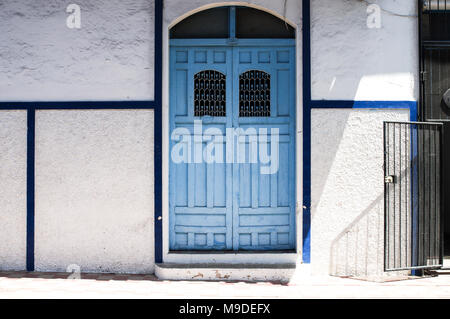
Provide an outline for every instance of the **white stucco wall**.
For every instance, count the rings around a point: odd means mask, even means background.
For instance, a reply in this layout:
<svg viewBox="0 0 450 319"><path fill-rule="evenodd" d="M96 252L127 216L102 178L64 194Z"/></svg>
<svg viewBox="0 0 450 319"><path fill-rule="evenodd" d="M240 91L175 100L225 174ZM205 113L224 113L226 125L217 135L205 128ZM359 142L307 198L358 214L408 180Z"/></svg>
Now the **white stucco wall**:
<svg viewBox="0 0 450 319"><path fill-rule="evenodd" d="M24 270L26 266L26 198L27 140L27 115L26 111L3 111L0 111L0 270Z"/></svg>
<svg viewBox="0 0 450 319"><path fill-rule="evenodd" d="M312 185L311 260L311 267L313 274L326 274L350 276L383 276L384 201L383 140L383 121L407 121L409 117L409 110L315 109L312 113Z"/></svg>
<svg viewBox="0 0 450 319"><path fill-rule="evenodd" d="M281 18L285 17L292 23L296 25L300 25L302 20L301 9L301 0L259 0L237 1L204 0L203 0L164 0L164 23L171 25L178 22L198 10L203 10L209 7L216 7L222 5L250 6L271 12Z"/></svg>
<svg viewBox="0 0 450 319"><path fill-rule="evenodd" d="M49 271L65 271L71 263L81 266L81 271L94 272L152 273L154 266L154 230L153 127L154 115L152 110L91 110L71 111L36 111L36 247L35 252L36 270Z"/></svg>
<svg viewBox="0 0 450 319"><path fill-rule="evenodd" d="M251 7L268 12L288 22L296 28L296 80L298 84L303 82L302 43L302 0L260 0L238 1L198 0L165 0L163 15L163 90L162 127L163 179L163 248L164 260L168 261L191 263L200 260L204 262L264 262L273 263L299 260L301 253L302 245L301 241L302 221L301 209L298 210L296 218L297 240L297 252L292 256L286 256L291 254L274 255L270 254L249 255L241 254L230 256L223 255L219 257L214 254L210 255L206 254L196 255L190 254L181 256L181 254L169 254L169 197L169 185L168 181L169 169L169 106L170 102L169 95L169 29L184 18L199 11L213 7L231 5ZM302 159L302 102L303 94L301 85L297 85L296 97L297 119L296 155L298 159ZM302 161L298 160L296 164L296 195L298 208L302 206L302 172L303 168Z"/></svg>
<svg viewBox="0 0 450 319"><path fill-rule="evenodd" d="M38 101L92 100L153 100L154 94L154 0L79 0L72 2L56 0L1 0L0 8L0 100ZM81 29L71 29L66 26L66 20L69 15L65 10L70 3L77 3L81 9Z"/></svg>
<svg viewBox="0 0 450 319"><path fill-rule="evenodd" d="M312 99L347 100L418 100L418 32L417 1L409 0L312 0L311 5L311 43ZM367 21L369 15L367 11L369 4L378 4L381 10L380 28L368 28Z"/></svg>

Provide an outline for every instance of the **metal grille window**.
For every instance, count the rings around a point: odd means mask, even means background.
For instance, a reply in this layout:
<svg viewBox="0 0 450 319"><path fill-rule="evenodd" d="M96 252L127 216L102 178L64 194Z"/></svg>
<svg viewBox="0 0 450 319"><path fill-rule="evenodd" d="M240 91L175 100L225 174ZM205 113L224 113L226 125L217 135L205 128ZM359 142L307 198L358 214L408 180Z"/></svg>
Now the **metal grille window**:
<svg viewBox="0 0 450 319"><path fill-rule="evenodd" d="M236 38L295 38L295 29L284 21L266 12L247 7L236 7Z"/></svg>
<svg viewBox="0 0 450 319"><path fill-rule="evenodd" d="M422 114L424 120L438 119L442 120L446 120L450 119L450 47L425 47L423 50L423 79L422 83L423 91L422 90L423 104Z"/></svg>
<svg viewBox="0 0 450 319"><path fill-rule="evenodd" d="M195 74L194 79L194 116L198 117L205 116L211 116L222 117L226 116L226 79L225 75L217 71L207 70Z"/></svg>
<svg viewBox="0 0 450 319"><path fill-rule="evenodd" d="M450 19L450 0L423 0L423 5L420 17L421 34L421 103L421 119L426 121L432 119L450 119Z"/></svg>
<svg viewBox="0 0 450 319"><path fill-rule="evenodd" d="M240 75L239 82L239 117L270 117L270 75L264 71L251 70Z"/></svg>

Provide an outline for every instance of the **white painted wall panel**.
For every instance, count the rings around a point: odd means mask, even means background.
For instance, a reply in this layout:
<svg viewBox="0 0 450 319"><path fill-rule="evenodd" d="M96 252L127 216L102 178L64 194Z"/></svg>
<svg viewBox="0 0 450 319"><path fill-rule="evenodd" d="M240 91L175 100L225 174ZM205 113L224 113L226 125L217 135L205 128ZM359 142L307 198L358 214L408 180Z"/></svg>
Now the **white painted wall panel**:
<svg viewBox="0 0 450 319"><path fill-rule="evenodd" d="M153 273L154 265L154 229L153 126L154 116L152 110L83 110L81 111L37 111L36 120L36 269L44 271L65 271L68 265L76 264L80 266L82 271L101 272Z"/></svg>
<svg viewBox="0 0 450 319"><path fill-rule="evenodd" d="M323 274L363 276L379 276L383 275L384 186L383 155L383 120L407 121L409 117L409 110L315 109L312 113L312 150L311 154L312 164L312 184L311 266L313 274Z"/></svg>
<svg viewBox="0 0 450 319"><path fill-rule="evenodd" d="M26 111L3 111L0 111L0 270L24 270L26 267L26 192L27 182L26 178L27 158L27 115Z"/></svg>
<svg viewBox="0 0 450 319"><path fill-rule="evenodd" d="M0 8L0 100L64 101L69 100L153 100L154 94L154 0L79 0L74 2L81 7L81 29L69 29L66 25L66 20L69 15L65 10L71 2L56 0L1 0Z"/></svg>
<svg viewBox="0 0 450 319"><path fill-rule="evenodd" d="M357 0L313 0L311 6L311 42L312 98L318 100L324 99L333 100L416 100L418 96L418 71L419 67L417 1L407 0L394 1L390 0L365 1ZM380 28L368 28L367 23L368 16L367 9L371 3L378 4L381 10Z"/></svg>
<svg viewBox="0 0 450 319"><path fill-rule="evenodd" d="M169 169L168 165L169 151L169 107L170 101L168 80L169 68L169 28L188 16L194 13L208 8L226 5L247 6L266 11L282 19L286 17L287 21L295 26L297 31L296 42L296 78L297 84L302 83L302 26L302 0L260 0L238 1L200 0L165 0L163 15L163 84L162 127L163 135L162 139L163 167L162 177L163 187L162 199L163 211L163 257L165 261L182 262L195 262L200 258L202 262L217 262L218 257L214 254L191 255L169 254L169 202L168 189ZM302 157L302 134L301 130L302 122L302 85L297 85L296 99L297 111L297 142L296 155L298 159ZM302 200L302 162L297 160L296 171L296 183L297 187L296 194L300 207ZM296 222L297 236L297 254L301 254L301 233L302 227L301 214L297 214ZM246 255L231 258L228 262L255 262L250 258ZM267 255L262 255L256 259L271 263L280 261L280 257L273 258ZM218 258L223 261L222 257Z"/></svg>

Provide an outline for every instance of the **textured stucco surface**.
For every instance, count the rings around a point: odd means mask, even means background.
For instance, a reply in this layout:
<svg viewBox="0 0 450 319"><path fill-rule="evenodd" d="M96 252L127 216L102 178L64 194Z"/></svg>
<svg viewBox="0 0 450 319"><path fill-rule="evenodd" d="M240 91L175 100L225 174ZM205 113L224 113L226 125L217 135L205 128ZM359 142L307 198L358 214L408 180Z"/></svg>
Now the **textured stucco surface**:
<svg viewBox="0 0 450 319"><path fill-rule="evenodd" d="M69 264L79 264L83 271L153 272L153 111L37 111L36 134L36 270L65 270ZM2 0L0 7L0 100L128 100L153 99L154 9L153 0L80 0L82 28L78 30L66 28L66 3L56 0ZM312 173L312 269L317 273L358 274L370 271L379 273L382 260L380 234L382 207L382 167L381 121L391 119L409 119L406 111L387 111L313 110ZM381 100L416 100L418 93L416 80L418 66L416 0L313 0L312 5L312 99ZM7 226L0 230L0 267L22 269L25 263L26 171L26 112L0 112L0 156L7 158L0 166L0 207ZM253 0L244 2L208 0L164 0L164 30L187 13L205 6L217 4L249 5L264 8L301 27L301 0ZM163 123L165 152L163 206L167 213L168 99L167 81L168 74L167 37L165 42ZM382 8L380 29L369 29L366 24L368 3L377 2ZM298 133L297 159L302 159L301 85L298 85ZM302 83L301 37L297 37L297 83ZM164 251L167 257L168 219L164 212ZM302 162L297 162L297 185L301 185ZM296 199L301 203L301 186Z"/></svg>
<svg viewBox="0 0 450 319"><path fill-rule="evenodd" d="M416 80L418 75L418 32L417 1L407 0L313 0L311 7L311 43L312 99L375 100L416 100L418 96L418 84ZM367 10L369 3L377 3L381 9L381 25L380 29L367 27L367 20L369 16Z"/></svg>
<svg viewBox="0 0 450 319"><path fill-rule="evenodd" d="M379 110L317 109L312 111L312 205L311 244L311 267L313 274L326 274L350 276L368 276L383 275L383 231L384 227L383 220L384 212L383 199L384 186L383 157L383 121L404 121L409 119L409 112L405 110Z"/></svg>
<svg viewBox="0 0 450 319"><path fill-rule="evenodd" d="M144 273L152 273L154 266L154 233L153 124L154 119L152 110L128 110L124 111L104 110L84 110L82 111L38 111L36 117L36 269L44 271L65 271L70 264L80 265L82 271Z"/></svg>
<svg viewBox="0 0 450 319"><path fill-rule="evenodd" d="M26 243L26 189L27 123L27 116L26 111L0 111L0 270L25 270Z"/></svg>
<svg viewBox="0 0 450 319"><path fill-rule="evenodd" d="M58 0L1 0L0 5L0 69L0 100L124 100L135 99L152 100L154 95L153 89L154 41L154 3L150 0L80 0L72 2L66 2ZM69 29L66 25L66 20L69 15L65 10L70 3L77 3L81 9L81 29Z"/></svg>

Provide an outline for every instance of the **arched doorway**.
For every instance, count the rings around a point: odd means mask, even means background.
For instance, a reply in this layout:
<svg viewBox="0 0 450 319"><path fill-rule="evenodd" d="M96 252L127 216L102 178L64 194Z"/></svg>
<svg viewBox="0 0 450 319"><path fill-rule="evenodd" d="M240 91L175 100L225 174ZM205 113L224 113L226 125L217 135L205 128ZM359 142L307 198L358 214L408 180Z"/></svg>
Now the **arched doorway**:
<svg viewBox="0 0 450 319"><path fill-rule="evenodd" d="M170 69L169 216L169 250L211 251L218 250L248 251L287 250L295 249L296 238L295 225L295 129L296 122L295 99L295 29L278 18L263 11L245 7L219 7L199 12L181 21L170 30Z"/></svg>

